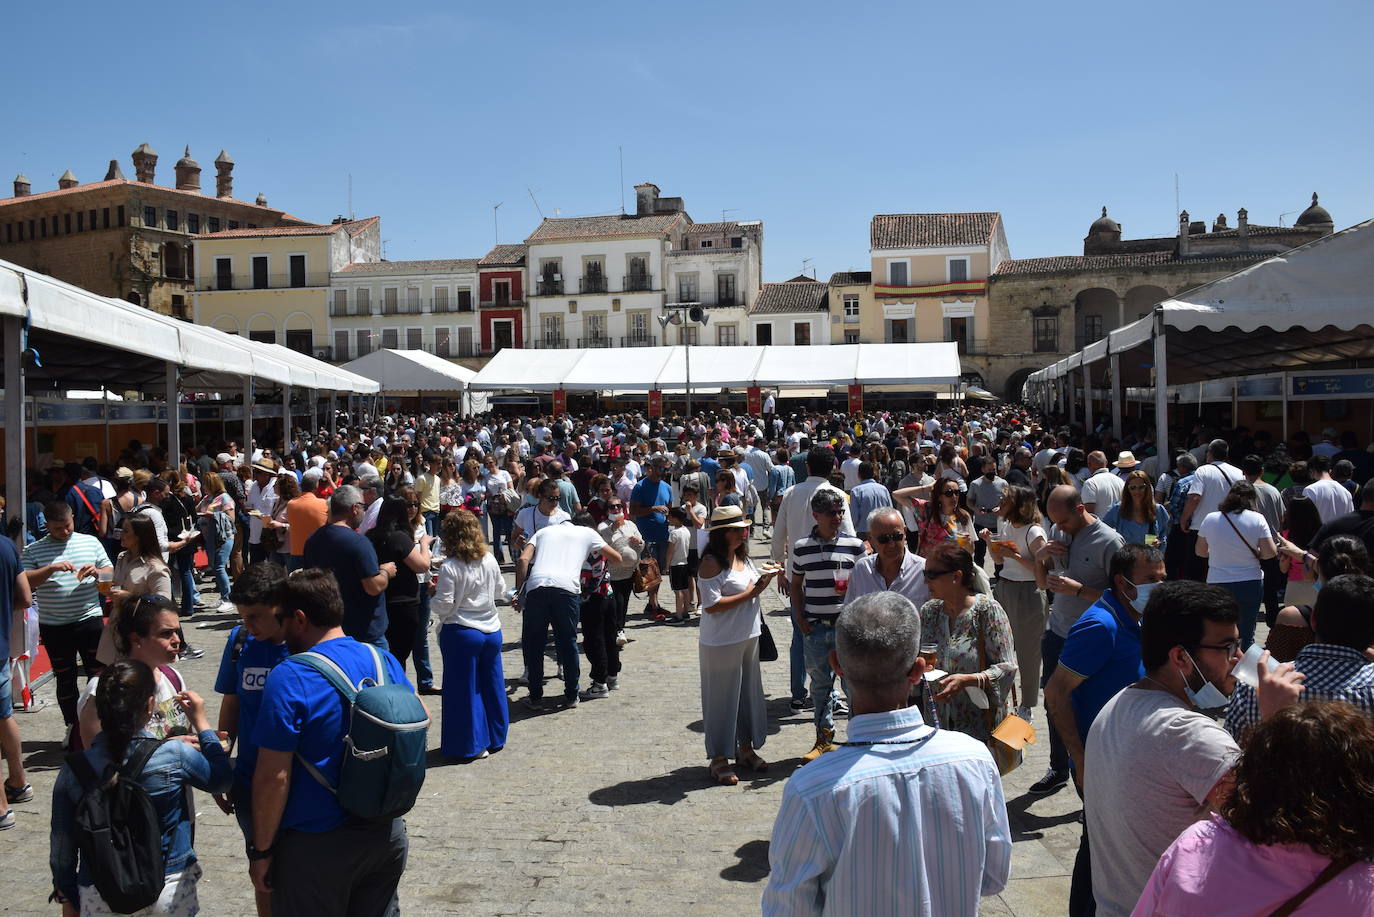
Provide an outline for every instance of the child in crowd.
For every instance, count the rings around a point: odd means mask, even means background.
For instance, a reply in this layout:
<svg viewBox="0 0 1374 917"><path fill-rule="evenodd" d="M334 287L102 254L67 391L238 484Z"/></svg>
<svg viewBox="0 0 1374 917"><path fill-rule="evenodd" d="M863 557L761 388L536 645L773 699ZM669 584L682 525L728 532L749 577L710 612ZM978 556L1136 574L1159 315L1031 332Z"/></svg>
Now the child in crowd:
<svg viewBox="0 0 1374 917"><path fill-rule="evenodd" d="M670 585L674 594L676 614L668 621L674 624L684 624L690 621L690 593L692 581L688 560L692 540L687 511L683 506L673 506L668 512L669 534L668 558Z"/></svg>

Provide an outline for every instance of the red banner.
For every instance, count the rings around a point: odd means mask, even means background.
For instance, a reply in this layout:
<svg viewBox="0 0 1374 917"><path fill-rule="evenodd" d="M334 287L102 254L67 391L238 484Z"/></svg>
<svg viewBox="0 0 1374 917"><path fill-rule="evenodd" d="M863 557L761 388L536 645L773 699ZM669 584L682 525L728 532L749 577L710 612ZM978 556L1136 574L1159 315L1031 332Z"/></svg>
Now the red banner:
<svg viewBox="0 0 1374 917"><path fill-rule="evenodd" d="M750 386L747 390L747 409L749 414L754 415L758 415L762 413L762 404L761 387L757 386Z"/></svg>
<svg viewBox="0 0 1374 917"><path fill-rule="evenodd" d="M567 394L565 390L561 389L556 389L553 393L553 411L556 416L560 416L566 413L567 409Z"/></svg>
<svg viewBox="0 0 1374 917"><path fill-rule="evenodd" d="M850 414L857 414L862 412L863 408L863 386L860 384L851 384L848 388L848 410Z"/></svg>
<svg viewBox="0 0 1374 917"><path fill-rule="evenodd" d="M650 390L648 393L648 413L650 417L659 417L663 416L662 390Z"/></svg>

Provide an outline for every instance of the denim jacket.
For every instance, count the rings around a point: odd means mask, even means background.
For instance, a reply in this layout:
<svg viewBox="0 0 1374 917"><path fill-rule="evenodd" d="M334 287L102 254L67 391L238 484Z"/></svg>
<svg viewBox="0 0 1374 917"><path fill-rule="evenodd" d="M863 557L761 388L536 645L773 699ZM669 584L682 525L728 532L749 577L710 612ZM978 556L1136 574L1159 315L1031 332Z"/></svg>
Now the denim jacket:
<svg viewBox="0 0 1374 917"><path fill-rule="evenodd" d="M188 786L212 793L226 793L232 785L233 775L230 759L212 730L199 733L201 752L179 738L165 741L150 757L139 781L150 795L161 822L161 838L166 874L178 873L196 860L192 842L194 812ZM81 783L65 763L54 786L50 844L50 865L55 887L69 902L79 901L78 885L93 885L86 863L78 863L74 819L82 793ZM105 734L99 734L87 752L89 762L99 775L110 761ZM152 738L146 730L138 733L138 738Z"/></svg>

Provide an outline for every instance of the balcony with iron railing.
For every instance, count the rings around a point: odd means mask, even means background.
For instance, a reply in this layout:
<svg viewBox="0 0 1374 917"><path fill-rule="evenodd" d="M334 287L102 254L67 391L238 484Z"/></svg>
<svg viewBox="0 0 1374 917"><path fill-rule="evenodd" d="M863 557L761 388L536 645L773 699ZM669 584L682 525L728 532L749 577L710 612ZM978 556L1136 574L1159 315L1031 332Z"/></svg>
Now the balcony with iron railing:
<svg viewBox="0 0 1374 917"><path fill-rule="evenodd" d="M526 340L525 347L529 349L569 349L569 342L566 338L547 336L543 336Z"/></svg>
<svg viewBox="0 0 1374 917"><path fill-rule="evenodd" d="M651 347L656 345L656 336L651 335L647 334L633 334L626 336L620 338L620 346L625 347Z"/></svg>
<svg viewBox="0 0 1374 917"><path fill-rule="evenodd" d="M626 292L645 292L654 290L652 274L646 273L632 273L623 276L622 281L622 289Z"/></svg>
<svg viewBox="0 0 1374 917"><path fill-rule="evenodd" d="M578 339L577 344L577 348L608 348L614 346L614 340L611 336L604 335L594 335L590 337L583 337Z"/></svg>
<svg viewBox="0 0 1374 917"><path fill-rule="evenodd" d="M328 287L330 282L329 272L300 272L296 273L256 275L249 273L220 274L215 271L196 280L196 290L202 292L251 290L256 289L283 289Z"/></svg>
<svg viewBox="0 0 1374 917"><path fill-rule="evenodd" d="M579 291L583 294L606 294L608 290L607 278L603 275L586 275L579 279Z"/></svg>
<svg viewBox="0 0 1374 917"><path fill-rule="evenodd" d="M537 280L537 295L542 296L554 296L563 295L564 291L562 280L544 279Z"/></svg>

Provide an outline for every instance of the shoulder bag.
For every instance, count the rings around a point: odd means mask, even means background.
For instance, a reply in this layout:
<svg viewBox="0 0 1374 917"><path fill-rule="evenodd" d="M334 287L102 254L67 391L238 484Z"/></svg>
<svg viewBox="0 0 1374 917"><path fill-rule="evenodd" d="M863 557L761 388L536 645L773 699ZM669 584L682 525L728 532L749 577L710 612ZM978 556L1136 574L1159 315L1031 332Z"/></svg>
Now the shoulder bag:
<svg viewBox="0 0 1374 917"><path fill-rule="evenodd" d="M1000 704L1000 692L994 684L988 708L983 711L989 733L987 744L1000 774L1005 777L1023 763L1023 750L1025 746L1036 742L1036 734L1033 726L1012 712L1005 715L999 724L996 709ZM978 612L978 647L980 671L987 670L986 638L986 605L980 602L983 606ZM1011 690L1013 708L1019 703L1014 675Z"/></svg>
<svg viewBox="0 0 1374 917"><path fill-rule="evenodd" d="M1263 559L1257 548L1250 544L1240 532L1234 521L1228 513L1221 513L1233 530L1250 551L1258 563L1263 563Z"/></svg>
<svg viewBox="0 0 1374 917"><path fill-rule="evenodd" d="M1353 858L1347 858L1335 859L1308 885L1272 912L1268 917L1288 917L1299 909L1306 900L1320 888L1332 880L1357 860Z"/></svg>

